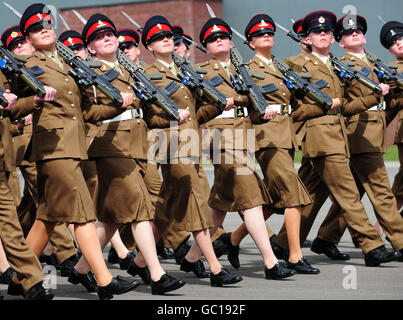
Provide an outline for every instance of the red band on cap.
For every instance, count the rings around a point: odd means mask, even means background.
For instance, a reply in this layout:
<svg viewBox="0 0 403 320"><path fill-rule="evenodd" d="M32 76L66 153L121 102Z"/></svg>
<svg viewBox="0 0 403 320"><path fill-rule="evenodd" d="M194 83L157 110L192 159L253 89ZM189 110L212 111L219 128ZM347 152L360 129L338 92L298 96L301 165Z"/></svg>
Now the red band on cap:
<svg viewBox="0 0 403 320"><path fill-rule="evenodd" d="M83 41L79 38L75 37L70 37L64 41L63 40L63 44L67 46L71 46L77 44L82 44L84 45Z"/></svg>
<svg viewBox="0 0 403 320"><path fill-rule="evenodd" d="M205 33L203 37L203 41L204 40L211 34L216 32L223 31L229 34L231 33L228 30L228 29L221 25L214 25L214 26L208 29Z"/></svg>
<svg viewBox="0 0 403 320"><path fill-rule="evenodd" d="M8 48L10 42L14 39L18 37L23 37L22 33L18 31L19 32L15 31L14 32L13 31L7 39L6 42L6 47ZM16 34L18 35L15 35Z"/></svg>
<svg viewBox="0 0 403 320"><path fill-rule="evenodd" d="M137 43L135 39L136 38L134 38L130 36L124 35L126 36L121 35L118 39L120 43L123 42L127 41L131 41Z"/></svg>
<svg viewBox="0 0 403 320"><path fill-rule="evenodd" d="M115 29L109 22L105 21L104 21L99 20L90 27L86 35L86 39L88 39L88 36L92 34L96 29L106 26L113 28L111 29Z"/></svg>
<svg viewBox="0 0 403 320"><path fill-rule="evenodd" d="M52 21L52 19L49 15L42 13L37 13L29 18L25 24L24 29L25 30L32 24L38 21L43 20L48 20Z"/></svg>
<svg viewBox="0 0 403 320"><path fill-rule="evenodd" d="M172 30L168 25L164 24L157 24L151 28L147 34L146 41L147 42L151 36L152 36L157 33L161 31L171 31L172 33Z"/></svg>
<svg viewBox="0 0 403 320"><path fill-rule="evenodd" d="M256 24L250 29L249 34L249 35L261 29L272 29L270 30L274 31L274 26L269 23L265 21L262 24L262 21Z"/></svg>
<svg viewBox="0 0 403 320"><path fill-rule="evenodd" d="M297 29L297 33L299 33L303 31L302 26L301 24Z"/></svg>

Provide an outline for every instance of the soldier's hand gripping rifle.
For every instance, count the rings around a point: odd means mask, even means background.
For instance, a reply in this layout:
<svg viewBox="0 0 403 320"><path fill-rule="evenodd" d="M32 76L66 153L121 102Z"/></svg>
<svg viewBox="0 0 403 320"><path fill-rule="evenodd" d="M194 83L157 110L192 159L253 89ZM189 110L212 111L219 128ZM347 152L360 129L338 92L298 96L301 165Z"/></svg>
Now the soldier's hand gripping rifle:
<svg viewBox="0 0 403 320"><path fill-rule="evenodd" d="M25 66L22 57L18 58L10 52L2 45L0 45L0 67L5 74L12 75L17 75L34 91L36 95L40 97L44 97L46 93L45 91L44 84L35 77L44 73L44 72L40 67L36 66L29 68Z"/></svg>
<svg viewBox="0 0 403 320"><path fill-rule="evenodd" d="M397 83L400 88L403 88L403 74L398 72L392 68L388 66L374 54L370 52L367 50L365 50L366 56L370 62L374 65L374 69L380 79L383 79L387 81L392 81Z"/></svg>
<svg viewBox="0 0 403 320"><path fill-rule="evenodd" d="M379 84L374 81L368 77L370 70L364 67L360 70L356 70L351 67L353 66L348 65L340 60L331 53L329 54L333 68L340 78L344 78L348 80L356 79L362 84L369 88L373 91L378 94L382 94L382 89ZM285 34L295 41L302 43L306 45L308 49L312 50L312 46L303 42L299 37L299 36L283 27L277 23L275 25L287 33Z"/></svg>
<svg viewBox="0 0 403 320"><path fill-rule="evenodd" d="M172 52L172 57L173 61L180 71L177 75L181 80L184 84L192 90L198 88L221 110L224 109L227 103L226 96L215 87L224 81L221 78L216 76L210 79L205 79L199 74L186 56L184 58L180 57L176 52Z"/></svg>
<svg viewBox="0 0 403 320"><path fill-rule="evenodd" d="M230 51L230 55L231 61L235 68L238 74L234 75L231 75L231 80L233 84L235 90L239 93L248 95L250 101L253 107L260 115L264 115L267 104L263 94L271 93L279 89L273 84L269 84L264 86L257 86L252 77L252 71L246 66L240 53L232 42L232 48ZM206 5L209 13L212 18L216 17L215 13L207 3ZM231 27L232 31L235 30Z"/></svg>

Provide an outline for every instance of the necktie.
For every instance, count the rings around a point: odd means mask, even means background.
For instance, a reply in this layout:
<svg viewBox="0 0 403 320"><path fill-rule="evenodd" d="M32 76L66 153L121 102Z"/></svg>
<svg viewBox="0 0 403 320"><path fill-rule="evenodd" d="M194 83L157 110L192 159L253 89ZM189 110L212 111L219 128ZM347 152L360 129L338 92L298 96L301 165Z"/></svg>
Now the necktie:
<svg viewBox="0 0 403 320"><path fill-rule="evenodd" d="M224 64L224 69L226 72L228 77L230 77L230 68L228 64Z"/></svg>
<svg viewBox="0 0 403 320"><path fill-rule="evenodd" d="M58 56L56 52L52 52L52 55L51 53L50 57L54 63L55 62L58 65L60 69L64 70L63 65Z"/></svg>
<svg viewBox="0 0 403 320"><path fill-rule="evenodd" d="M115 64L114 62L113 69L117 71L122 75L123 74L118 62L116 62Z"/></svg>
<svg viewBox="0 0 403 320"><path fill-rule="evenodd" d="M176 77L177 73L176 70L173 64L171 64L169 65L169 69Z"/></svg>
<svg viewBox="0 0 403 320"><path fill-rule="evenodd" d="M332 72L332 65L330 57L328 57L326 62L326 66L327 66L330 72Z"/></svg>

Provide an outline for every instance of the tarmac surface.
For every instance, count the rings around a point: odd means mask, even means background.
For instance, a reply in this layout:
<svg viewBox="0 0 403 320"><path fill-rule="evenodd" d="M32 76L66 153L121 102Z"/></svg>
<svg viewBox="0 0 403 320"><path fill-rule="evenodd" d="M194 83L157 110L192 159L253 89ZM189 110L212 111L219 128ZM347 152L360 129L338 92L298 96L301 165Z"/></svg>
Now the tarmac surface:
<svg viewBox="0 0 403 320"><path fill-rule="evenodd" d="M243 277L243 281L234 285L217 288L210 286L209 279L198 279L191 273L182 272L174 260L161 260L162 265L166 272L177 278L181 278L186 281L186 285L180 289L162 296L152 295L150 286L142 284L133 291L119 296L115 296L113 300L135 300L137 305L151 306L153 316L170 315L169 306L178 305L183 306L190 302L199 309L194 315L201 312L202 303L210 306L210 310L222 315L225 310L221 307L211 308L220 301L225 302L229 312L242 311L240 304L246 304L246 308L251 307L248 303L262 302L266 300L403 300L403 262L391 262L378 267L365 267L362 251L354 247L351 241L350 233L346 232L338 246L340 250L349 254L352 258L347 261L332 261L324 255L319 255L311 252L309 248L302 248L303 254L312 265L320 269L320 275L296 275L285 280L279 281L265 279L263 261L257 249L249 235L241 244L240 257L241 267L236 271L229 263L225 254L220 259L221 264L230 271ZM89 293L80 285L72 285L58 274L52 277L56 270L48 269L47 285L52 285L55 296L54 300L98 300L97 293ZM316 236L318 229L330 206L329 199L322 208L307 239L313 240ZM228 213L223 225L228 232L237 228L241 221L237 213ZM281 228L283 221L283 215L273 215L267 222L276 233ZM363 202L372 223L376 221L373 210L368 198L364 195ZM125 271L120 270L118 265L108 265L113 275L120 275L124 277L132 277ZM388 163L387 168L391 183L398 169L398 163ZM0 283L0 290L8 301L16 298L6 294L7 286ZM213 177L212 167L205 166L206 174L211 184ZM106 260L109 249L109 244L103 252ZM177 314L178 318L187 318L185 314ZM385 241L386 248L391 249L390 243ZM175 312L186 312L186 309L179 309ZM209 313L209 306L203 310ZM205 262L206 270L209 265Z"/></svg>

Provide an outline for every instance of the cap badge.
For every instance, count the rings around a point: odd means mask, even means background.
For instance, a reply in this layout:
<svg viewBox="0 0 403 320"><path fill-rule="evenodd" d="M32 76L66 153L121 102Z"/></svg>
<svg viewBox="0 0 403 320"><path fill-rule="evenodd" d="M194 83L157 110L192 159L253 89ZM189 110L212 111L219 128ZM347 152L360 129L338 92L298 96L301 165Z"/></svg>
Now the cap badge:
<svg viewBox="0 0 403 320"><path fill-rule="evenodd" d="M42 16L41 13L37 13L37 17L41 20L42 20Z"/></svg>
<svg viewBox="0 0 403 320"><path fill-rule="evenodd" d="M102 27L106 25L103 21L99 20L98 19L98 24L97 28Z"/></svg>
<svg viewBox="0 0 403 320"><path fill-rule="evenodd" d="M348 21L348 25L351 26L353 26L355 24L353 19L351 17Z"/></svg>
<svg viewBox="0 0 403 320"><path fill-rule="evenodd" d="M262 19L259 26L262 27L268 26L268 24Z"/></svg>
<svg viewBox="0 0 403 320"><path fill-rule="evenodd" d="M320 24L323 24L325 21L325 19L322 15L321 18L320 16L318 20Z"/></svg>
<svg viewBox="0 0 403 320"><path fill-rule="evenodd" d="M162 29L161 23L160 25L158 22L157 27L160 29Z"/></svg>
<svg viewBox="0 0 403 320"><path fill-rule="evenodd" d="M119 42L123 42L125 38L123 37L125 36L119 36L118 39Z"/></svg>
<svg viewBox="0 0 403 320"><path fill-rule="evenodd" d="M73 44L73 39L70 37L67 39L70 44Z"/></svg>
<svg viewBox="0 0 403 320"><path fill-rule="evenodd" d="M11 33L11 37L14 38L18 36L18 32L15 31Z"/></svg>
<svg viewBox="0 0 403 320"><path fill-rule="evenodd" d="M218 27L216 26L218 25L214 25L212 31L215 32L220 31L222 30Z"/></svg>
<svg viewBox="0 0 403 320"><path fill-rule="evenodd" d="M392 36L396 35L396 32L392 29L391 28L390 32Z"/></svg>

